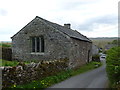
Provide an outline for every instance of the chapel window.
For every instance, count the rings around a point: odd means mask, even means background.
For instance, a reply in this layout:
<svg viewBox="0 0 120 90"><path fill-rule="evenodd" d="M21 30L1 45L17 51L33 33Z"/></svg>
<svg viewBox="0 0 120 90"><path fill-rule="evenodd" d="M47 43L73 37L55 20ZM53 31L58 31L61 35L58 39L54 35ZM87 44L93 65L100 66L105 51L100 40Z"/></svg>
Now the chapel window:
<svg viewBox="0 0 120 90"><path fill-rule="evenodd" d="M31 41L32 43L31 42L32 46L32 52L44 52L44 37L42 36L38 36L40 37L31 37Z"/></svg>

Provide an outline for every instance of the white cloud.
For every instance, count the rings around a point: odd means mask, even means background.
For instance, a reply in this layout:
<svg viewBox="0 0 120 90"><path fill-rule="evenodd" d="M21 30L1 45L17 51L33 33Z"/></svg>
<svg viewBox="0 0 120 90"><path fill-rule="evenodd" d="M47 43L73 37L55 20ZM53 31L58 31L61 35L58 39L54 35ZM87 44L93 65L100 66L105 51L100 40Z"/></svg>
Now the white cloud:
<svg viewBox="0 0 120 90"><path fill-rule="evenodd" d="M85 32L87 31L80 31L81 33L89 37L117 37L118 35L118 25L117 24L115 25L110 25L105 24L101 25L97 25L97 28L96 26L92 32L90 31Z"/></svg>
<svg viewBox="0 0 120 90"><path fill-rule="evenodd" d="M10 36L12 36L17 32L24 26L29 22L36 16L39 16L50 21L63 25L65 23L71 23L73 29L79 30L81 24L87 24L89 20L93 19L96 17L100 18L101 17L108 15L111 15L111 19L112 17L112 15L118 17L117 16L118 12L117 7L118 9L118 0L0 0L1 4L0 2L0 41L3 40L10 40ZM83 32L86 36L90 36L91 38L91 33L95 34L96 36L115 36L111 34L107 35L110 31L112 33L115 31L111 28L108 32L106 27L110 27L109 24L108 26L104 26L102 23L95 24L91 23L91 27L93 25L92 30L85 32L87 31L80 31ZM99 34L96 32L100 32L101 28L104 28L105 34ZM114 23L111 27L114 26L116 23ZM94 30L97 28L97 31ZM9 36L8 34L9 32ZM94 20L93 21L94 23ZM4 36L6 37L3 37Z"/></svg>

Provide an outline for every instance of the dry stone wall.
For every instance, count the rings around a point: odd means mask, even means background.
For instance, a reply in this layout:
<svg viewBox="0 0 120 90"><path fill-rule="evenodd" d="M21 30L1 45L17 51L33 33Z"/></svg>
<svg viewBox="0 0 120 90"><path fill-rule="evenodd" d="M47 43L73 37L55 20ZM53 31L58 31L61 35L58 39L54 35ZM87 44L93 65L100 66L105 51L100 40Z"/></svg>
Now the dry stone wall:
<svg viewBox="0 0 120 90"><path fill-rule="evenodd" d="M12 49L9 47L2 47L2 59L7 60L12 60Z"/></svg>
<svg viewBox="0 0 120 90"><path fill-rule="evenodd" d="M19 63L17 66L13 67L1 67L0 69L2 69L2 88L7 88L13 85L18 85L28 83L34 80L43 79L41 78L46 77L48 76L57 74L58 72L66 70L68 68L67 65L68 67L67 59L63 60L59 60L49 61L42 61L38 63L34 63L34 62L31 63L26 65L23 63Z"/></svg>

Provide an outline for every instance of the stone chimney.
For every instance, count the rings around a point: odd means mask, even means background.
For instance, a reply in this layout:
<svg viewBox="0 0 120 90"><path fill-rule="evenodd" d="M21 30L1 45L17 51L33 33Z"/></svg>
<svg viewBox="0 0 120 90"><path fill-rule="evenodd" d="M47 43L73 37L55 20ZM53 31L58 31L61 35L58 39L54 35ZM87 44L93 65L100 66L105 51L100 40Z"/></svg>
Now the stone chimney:
<svg viewBox="0 0 120 90"><path fill-rule="evenodd" d="M64 27L70 29L71 29L71 24L64 24Z"/></svg>

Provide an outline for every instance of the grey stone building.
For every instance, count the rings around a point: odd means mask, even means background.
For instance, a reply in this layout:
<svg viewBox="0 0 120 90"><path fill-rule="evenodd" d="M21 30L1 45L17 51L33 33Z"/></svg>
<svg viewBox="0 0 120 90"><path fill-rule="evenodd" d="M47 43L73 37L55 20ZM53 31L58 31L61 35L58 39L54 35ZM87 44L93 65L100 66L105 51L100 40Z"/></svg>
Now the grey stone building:
<svg viewBox="0 0 120 90"><path fill-rule="evenodd" d="M99 49L96 45L92 44L92 55L98 55L99 53Z"/></svg>
<svg viewBox="0 0 120 90"><path fill-rule="evenodd" d="M12 38L12 58L15 60L21 60L25 61L29 60L55 60L68 59L69 61L69 66L76 67L76 66L80 66L86 63L91 61L92 55L92 50L91 52L92 47L92 43L90 39L89 39L85 36L81 34L75 30L73 30L70 28L70 24L64 24L64 26L59 25L46 20L36 16L36 17L11 38Z"/></svg>

